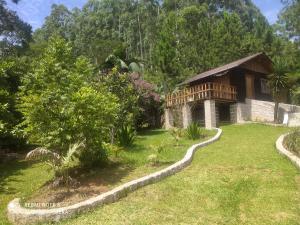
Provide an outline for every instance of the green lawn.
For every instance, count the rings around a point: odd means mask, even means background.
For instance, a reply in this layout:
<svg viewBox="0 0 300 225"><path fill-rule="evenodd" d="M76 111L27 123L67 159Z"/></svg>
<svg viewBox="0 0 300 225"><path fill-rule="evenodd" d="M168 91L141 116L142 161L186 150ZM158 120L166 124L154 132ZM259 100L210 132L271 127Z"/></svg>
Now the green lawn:
<svg viewBox="0 0 300 225"><path fill-rule="evenodd" d="M193 163L181 172L158 183L140 189L117 202L97 209L89 213L83 214L73 219L61 222L60 225L106 224L224 224L300 224L300 172L285 158L278 154L275 148L275 141L281 134L286 132L288 128L274 127L254 125L231 125L222 127L224 132L222 138L217 142L200 150L196 153ZM30 189L34 181L38 184L42 183L38 175L31 182L21 177L31 177L34 172L42 175L46 173L36 168L23 168L22 173L16 171L14 175L5 177L6 182L16 184L17 191L6 196L3 204L1 199L1 209L6 207L7 201L15 196L25 195L20 193L25 187ZM149 136L154 137L167 134L162 131ZM140 140L149 143L148 134ZM3 214L1 214L0 221L5 221ZM176 150L170 148L169 152ZM136 163L140 160L136 159Z"/></svg>
<svg viewBox="0 0 300 225"><path fill-rule="evenodd" d="M197 143L214 135L216 131L204 131L206 137L196 141L187 140L186 138L182 138L180 144L175 144L174 139L169 132L162 130L152 130L143 132L137 136L136 140L133 146L125 150L120 152L117 159L113 157L114 163L110 164L103 168L95 169L84 176L95 177L94 179L101 179L100 183L105 185L110 189L123 183L161 169L177 161L183 157L188 147L195 143ZM53 175L47 166L41 163L34 164L22 160L14 162L0 166L0 225L5 224L9 224L6 218L5 210L9 201L16 197L22 197L25 202L33 196L44 192L44 189L39 189L45 182L51 179ZM157 154L159 161L159 165L152 166L148 161L148 156L152 154ZM156 150L158 146L162 146L163 148L159 155Z"/></svg>
<svg viewBox="0 0 300 225"><path fill-rule="evenodd" d="M0 164L0 225L4 225L9 224L6 217L6 208L9 201L16 197L22 197L26 198L34 192L49 179L52 178L52 173L49 171L47 166L40 163L36 164L31 164L22 160L23 161L11 162L8 164Z"/></svg>

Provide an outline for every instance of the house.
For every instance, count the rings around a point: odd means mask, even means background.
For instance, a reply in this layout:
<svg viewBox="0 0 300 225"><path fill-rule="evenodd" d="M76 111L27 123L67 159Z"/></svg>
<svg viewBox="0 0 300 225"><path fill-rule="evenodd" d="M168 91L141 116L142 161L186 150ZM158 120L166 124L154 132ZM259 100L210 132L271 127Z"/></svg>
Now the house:
<svg viewBox="0 0 300 225"><path fill-rule="evenodd" d="M242 123L246 121L251 121L272 122L274 118L274 108L275 104L272 99L271 91L268 85L268 75L272 73L272 61L265 53L258 53L228 64L205 72L188 79L180 84L181 90L166 95L165 124L166 129L173 127L186 127L192 122L204 123L206 128L210 129L218 126L221 122ZM286 114L295 119L292 125L300 125L300 118L297 120L300 107L286 104L287 98L287 93L282 96L279 113L282 123Z"/></svg>

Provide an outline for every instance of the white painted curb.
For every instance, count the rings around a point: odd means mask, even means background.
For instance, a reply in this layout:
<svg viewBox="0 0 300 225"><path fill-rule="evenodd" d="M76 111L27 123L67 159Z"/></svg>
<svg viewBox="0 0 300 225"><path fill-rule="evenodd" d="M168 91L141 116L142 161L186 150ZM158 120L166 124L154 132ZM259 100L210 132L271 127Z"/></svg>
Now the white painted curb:
<svg viewBox="0 0 300 225"><path fill-rule="evenodd" d="M296 156L296 155L289 151L283 146L283 142L285 138L288 134L283 134L285 135L281 135L277 140L276 143L276 147L280 154L284 155L285 156L290 160L300 169L300 158Z"/></svg>
<svg viewBox="0 0 300 225"><path fill-rule="evenodd" d="M214 128L217 130L217 134L212 138L204 142L191 146L187 151L183 159L168 167L160 171L152 173L148 175L138 179L131 181L100 195L72 205L60 208L46 209L29 209L25 208L20 205L20 199L15 199L10 202L7 209L8 213L8 217L9 221L15 224L20 225L24 225L44 222L59 221L63 219L69 218L81 212L89 210L97 206L110 203L115 202L119 199L127 195L128 193L146 185L157 182L168 176L172 175L178 172L190 164L193 158L194 153L198 148L203 147L216 141L221 137L222 130L218 128Z"/></svg>

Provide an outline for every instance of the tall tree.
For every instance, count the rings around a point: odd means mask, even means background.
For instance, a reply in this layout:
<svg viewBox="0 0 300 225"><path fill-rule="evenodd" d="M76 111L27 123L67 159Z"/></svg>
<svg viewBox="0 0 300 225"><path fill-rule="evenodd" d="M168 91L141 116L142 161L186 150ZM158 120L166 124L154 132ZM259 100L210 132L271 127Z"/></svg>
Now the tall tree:
<svg viewBox="0 0 300 225"><path fill-rule="evenodd" d="M0 40L0 57L6 56L18 53L24 48L28 46L28 44L31 40L31 26L20 19L14 11L8 9L5 0L0 0L0 35L1 39ZM14 0L13 2L17 3L19 0Z"/></svg>
<svg viewBox="0 0 300 225"><path fill-rule="evenodd" d="M72 14L73 13L69 11L67 7L61 4L60 5L54 4L53 4L51 8L51 14L45 18L45 22L42 27L35 32L35 39L48 40L51 36L56 35L58 35L64 38L69 41L74 39L75 33L74 35L74 30L72 30L72 29L74 25L74 18Z"/></svg>
<svg viewBox="0 0 300 225"><path fill-rule="evenodd" d="M285 6L280 15L280 18L279 23L283 26L284 30L282 30L283 32L287 34L289 38L292 38L298 41L300 41L300 1L298 0L282 0L282 1L285 5Z"/></svg>

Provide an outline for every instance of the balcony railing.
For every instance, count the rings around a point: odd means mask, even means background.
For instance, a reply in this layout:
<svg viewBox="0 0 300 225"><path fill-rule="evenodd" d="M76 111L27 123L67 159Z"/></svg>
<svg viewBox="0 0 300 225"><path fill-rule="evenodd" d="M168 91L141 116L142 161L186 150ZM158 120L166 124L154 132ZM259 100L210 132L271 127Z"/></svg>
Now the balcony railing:
<svg viewBox="0 0 300 225"><path fill-rule="evenodd" d="M171 94L166 95L166 103L167 107L171 107L175 105L186 104L184 103L210 99L211 99L227 101L231 101L233 102L237 100L237 94L236 87L228 85L226 85L218 83L203 83L205 84L201 84L185 88L184 89Z"/></svg>

